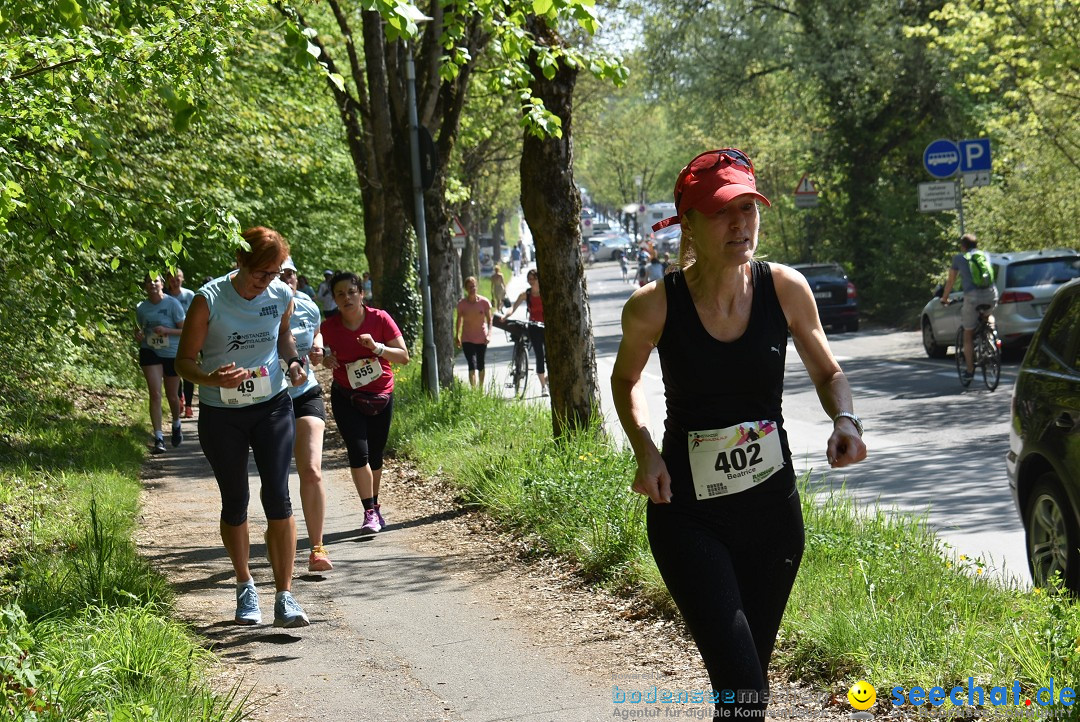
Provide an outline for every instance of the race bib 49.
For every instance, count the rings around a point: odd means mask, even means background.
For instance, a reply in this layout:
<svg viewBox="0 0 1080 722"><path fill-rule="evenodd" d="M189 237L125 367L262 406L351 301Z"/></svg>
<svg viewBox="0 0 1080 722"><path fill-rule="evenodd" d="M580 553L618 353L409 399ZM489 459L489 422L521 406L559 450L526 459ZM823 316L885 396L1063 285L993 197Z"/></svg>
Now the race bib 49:
<svg viewBox="0 0 1080 722"><path fill-rule="evenodd" d="M248 369L248 376L237 388L220 388L220 395L222 402L228 405L247 405L263 399L270 395L270 377L268 368L263 366L255 369Z"/></svg>

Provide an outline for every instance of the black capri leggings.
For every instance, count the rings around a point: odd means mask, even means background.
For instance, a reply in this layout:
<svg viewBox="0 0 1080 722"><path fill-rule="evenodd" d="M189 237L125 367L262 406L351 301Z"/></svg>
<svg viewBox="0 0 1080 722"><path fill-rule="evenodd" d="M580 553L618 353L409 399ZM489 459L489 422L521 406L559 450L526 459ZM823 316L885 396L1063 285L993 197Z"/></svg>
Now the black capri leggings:
<svg viewBox="0 0 1080 722"><path fill-rule="evenodd" d="M767 670L775 640L804 549L804 528L798 492L792 487L789 497L771 495L738 501L726 500L722 507L713 502L663 505L647 504L647 533L655 562L698 647L714 688L719 694L717 717L764 719L768 688Z"/></svg>
<svg viewBox="0 0 1080 722"><path fill-rule="evenodd" d="M200 445L215 474L222 500L221 521L237 527L246 521L249 501L248 466L248 449L252 450L261 480L260 497L267 520L281 520L293 516L288 483L295 431L292 402L287 392L283 391L268 401L246 407L224 408L201 404L198 425Z"/></svg>
<svg viewBox="0 0 1080 722"><path fill-rule="evenodd" d="M382 412L373 416L364 415L352 405L347 392L335 384L331 388L331 401L333 413L340 433L346 445L350 468L360 468L369 464L373 471L381 469L383 465L383 454L387 441L392 418L393 404L392 394L389 402Z"/></svg>
<svg viewBox="0 0 1080 722"><path fill-rule="evenodd" d="M463 341L461 345L470 372L477 371L485 371L485 360L487 345L467 342Z"/></svg>
<svg viewBox="0 0 1080 722"><path fill-rule="evenodd" d="M546 359L545 336L545 328L529 325L528 330L531 344L534 351L536 370L536 374L544 374L546 370L545 363Z"/></svg>

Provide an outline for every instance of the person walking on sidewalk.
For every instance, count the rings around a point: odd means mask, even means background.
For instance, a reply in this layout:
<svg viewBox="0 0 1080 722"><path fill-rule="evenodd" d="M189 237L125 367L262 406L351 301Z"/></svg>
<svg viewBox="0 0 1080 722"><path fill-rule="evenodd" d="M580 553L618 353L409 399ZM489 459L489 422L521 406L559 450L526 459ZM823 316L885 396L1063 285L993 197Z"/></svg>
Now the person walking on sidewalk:
<svg viewBox="0 0 1080 722"><path fill-rule="evenodd" d="M364 305L361 279L353 272L338 272L331 280L331 288L339 312L321 323L325 354L323 365L333 371L331 402L335 420L347 449L351 476L364 508L364 519L359 531L364 534L376 533L387 527L379 499L384 453L392 418L394 379L391 363L408 364L410 356L395 320L385 311Z"/></svg>
<svg viewBox="0 0 1080 722"><path fill-rule="evenodd" d="M290 386L288 390L292 400L295 423L294 457L300 482L300 496L311 549L308 558L308 570L314 572L331 571L333 567L328 552L323 544L325 509L325 491L321 469L326 413L321 387L313 369L323 361L323 343L320 330L321 314L316 303L300 291L296 266L290 256L282 264L281 280L292 289L294 309L290 319L290 328L294 337L298 355L302 360L306 373L306 380L302 386Z"/></svg>
<svg viewBox="0 0 1080 722"><path fill-rule="evenodd" d="M289 324L294 307L292 289L277 280L289 253L288 243L274 230L255 226L242 234L250 249L236 251L237 269L204 285L196 294L182 334L176 365L182 376L199 384L200 410L198 426L201 447L215 475L222 500L220 532L237 579L235 622L242 625L262 622L258 596L250 570L248 450L252 449L261 480L261 499L267 520L266 543L275 583L274 627L296 628L309 625L308 616L290 592L296 549L296 531L288 485L295 430L293 407L287 386L302 386L307 379Z"/></svg>
<svg viewBox="0 0 1080 722"><path fill-rule="evenodd" d="M494 264L493 273L491 278L492 300L492 305L497 311L501 313L506 293L506 285L505 278L501 270L500 264Z"/></svg>
<svg viewBox="0 0 1080 722"><path fill-rule="evenodd" d="M149 399L149 409L153 430L151 453L160 454L166 451L162 427L162 389L163 383L172 418L171 441L173 447L179 446L183 439L180 416L181 408L178 393L181 381L175 370L175 358L177 354L178 342L185 320L185 312L179 301L163 293L163 285L160 277L144 277L144 288L147 298L136 306L137 327L134 335L139 343L139 364L147 384Z"/></svg>
<svg viewBox="0 0 1080 722"><path fill-rule="evenodd" d="M544 320L543 304L541 296L537 269L530 269L527 274L528 288L519 295L506 317L510 317L521 303L525 303L528 320L542 324ZM537 375L541 385L541 396L548 396L546 369L545 363L546 359L545 338L544 327L530 324L528 328L529 338L534 352Z"/></svg>
<svg viewBox="0 0 1080 722"><path fill-rule="evenodd" d="M492 330L492 304L484 297L477 294L477 279L471 275L463 283L467 295L457 303L457 317L455 329L455 344L462 348L468 364L470 386L476 387L478 375L480 388L483 388L485 373L485 357Z"/></svg>
<svg viewBox="0 0 1080 722"><path fill-rule="evenodd" d="M735 701L714 698L717 718L764 717L768 698L768 668L777 633L804 550L804 532L800 501L781 409L789 331L833 427L826 444L827 461L836 469L865 459L861 421L854 415L850 387L828 346L807 280L793 268L754 260L760 222L758 202L769 203L757 190L752 163L741 150L723 149L698 155L679 174L675 188L676 216L660 222L653 230L681 221L680 269L635 291L622 310L623 333L611 380L614 403L638 463L632 490L647 496L647 533L656 564L699 649L714 690L747 690L750 694ZM654 347L659 353L667 410L662 453L650 436L642 373Z"/></svg>
<svg viewBox="0 0 1080 722"><path fill-rule="evenodd" d="M179 301L186 315L194 296L195 292L183 286L184 276L183 270L177 267L174 273L167 274L166 281L166 293ZM184 418L193 418L193 407L194 385L191 381L182 380L181 391L179 398L183 409Z"/></svg>

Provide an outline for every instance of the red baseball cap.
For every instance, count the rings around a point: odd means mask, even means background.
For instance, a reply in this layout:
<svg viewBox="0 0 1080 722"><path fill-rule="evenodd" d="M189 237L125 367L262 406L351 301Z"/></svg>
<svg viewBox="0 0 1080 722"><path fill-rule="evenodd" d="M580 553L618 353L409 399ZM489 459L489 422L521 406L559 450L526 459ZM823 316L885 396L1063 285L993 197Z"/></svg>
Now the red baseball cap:
<svg viewBox="0 0 1080 722"><path fill-rule="evenodd" d="M677 215L662 220L651 227L655 231L681 221L686 211L692 208L704 213L714 213L739 195L752 195L771 207L770 201L757 191L753 166L748 156L738 149L727 148L705 152L697 156L681 170L676 182L674 192Z"/></svg>

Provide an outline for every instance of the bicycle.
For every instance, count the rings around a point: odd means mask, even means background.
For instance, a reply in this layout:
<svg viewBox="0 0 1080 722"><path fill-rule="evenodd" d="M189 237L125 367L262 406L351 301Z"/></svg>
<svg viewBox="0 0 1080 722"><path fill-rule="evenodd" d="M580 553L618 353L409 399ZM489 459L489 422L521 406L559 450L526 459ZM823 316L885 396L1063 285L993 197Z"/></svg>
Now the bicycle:
<svg viewBox="0 0 1080 722"><path fill-rule="evenodd" d="M543 323L510 319L497 315L493 317L493 325L505 331L513 344L511 359L508 365L505 386L514 390L514 397L523 398L527 389L529 373L529 354L531 347L528 330L530 326L543 327Z"/></svg>
<svg viewBox="0 0 1080 722"><path fill-rule="evenodd" d="M977 308L979 320L973 336L974 369L981 368L984 382L988 390L993 391L997 388L1000 379L1001 357L1001 343L995 328L990 322L993 305L981 304ZM957 370L961 385L967 389L975 375L968 376L966 370L966 360L964 355L963 326L961 325L957 332L956 343L956 360Z"/></svg>

